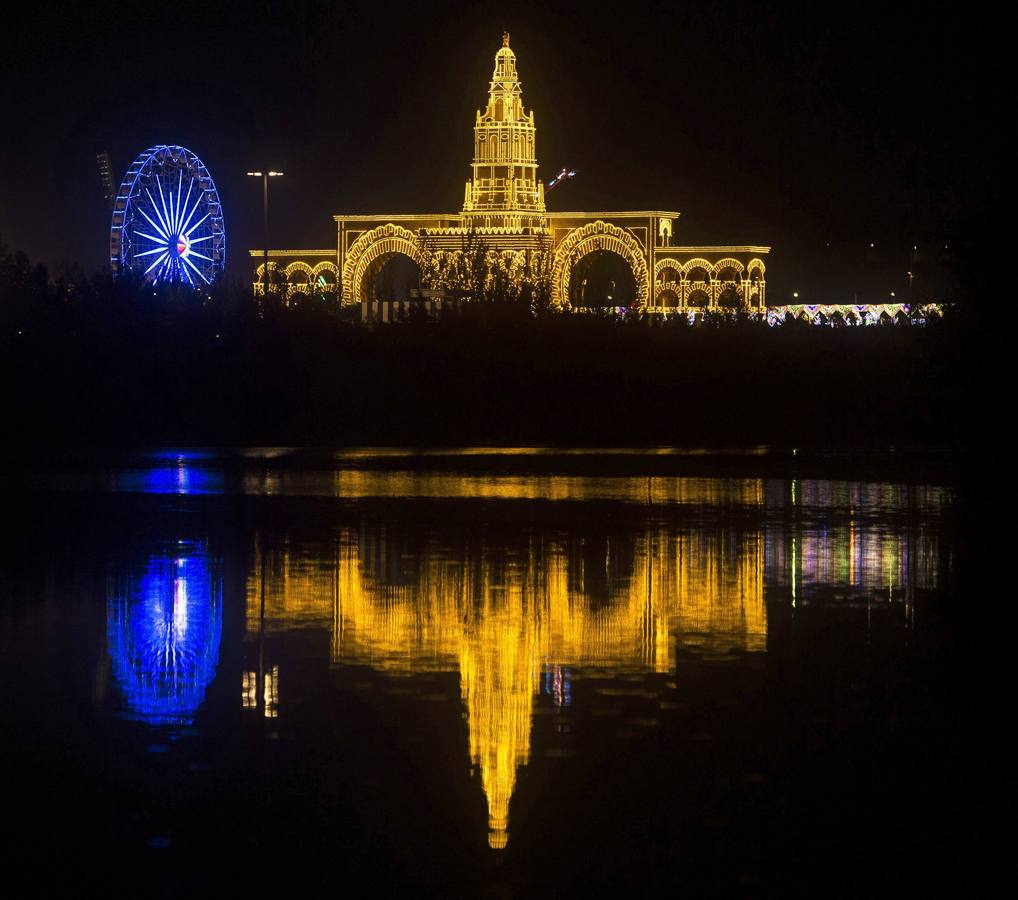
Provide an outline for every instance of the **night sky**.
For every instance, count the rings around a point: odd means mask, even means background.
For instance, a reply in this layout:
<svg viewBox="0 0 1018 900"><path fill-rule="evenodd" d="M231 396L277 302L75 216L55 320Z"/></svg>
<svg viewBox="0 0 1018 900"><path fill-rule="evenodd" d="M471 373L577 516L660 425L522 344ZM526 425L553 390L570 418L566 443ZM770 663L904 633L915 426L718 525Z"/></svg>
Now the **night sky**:
<svg viewBox="0 0 1018 900"><path fill-rule="evenodd" d="M582 173L549 196L550 210L676 209L683 213L674 238L679 243L756 243L773 245L768 274L771 303L797 289L804 298L833 302L881 298L883 290L904 289L909 250L917 244L930 282L941 278L942 248L968 239L992 171L978 143L988 65L993 64L968 19L940 14L931 4L768 5L759 3L619 3L610 12L595 4L341 4L248 2L220 4L57 4L7 14L0 86L5 120L0 148L0 240L58 271L104 264L109 225L94 155L109 150L118 179L136 155L155 143L183 143L204 159L220 190L226 218L229 274L239 280L247 274L247 248L261 246L261 185L243 173L267 165L287 173L271 185L272 246L335 247L334 213L458 211L469 172L474 111L482 106L503 29L511 31L527 107L535 110L541 175L546 181L565 165Z"/></svg>

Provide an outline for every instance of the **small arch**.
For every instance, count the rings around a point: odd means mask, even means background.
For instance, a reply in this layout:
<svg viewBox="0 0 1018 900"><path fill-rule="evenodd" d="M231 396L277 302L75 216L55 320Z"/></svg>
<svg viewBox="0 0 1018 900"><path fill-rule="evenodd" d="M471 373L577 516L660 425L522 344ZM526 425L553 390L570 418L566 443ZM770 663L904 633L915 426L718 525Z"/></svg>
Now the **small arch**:
<svg viewBox="0 0 1018 900"><path fill-rule="evenodd" d="M667 289L658 293L656 300L656 306L666 308L676 308L680 306L680 302L679 297L676 291L672 289Z"/></svg>
<svg viewBox="0 0 1018 900"><path fill-rule="evenodd" d="M670 258L664 258L659 260L655 263L654 270L654 275L656 280L662 280L666 281L670 280L677 281L682 271L682 264L678 259ZM670 278L661 278L661 273L669 271L674 272L676 277Z"/></svg>
<svg viewBox="0 0 1018 900"><path fill-rule="evenodd" d="M724 280L738 280L738 276L741 276L746 270L742 263L736 259L732 258L725 258L714 264L714 269L720 279L720 274L723 270L730 269L737 273L735 278Z"/></svg>
<svg viewBox="0 0 1018 900"><path fill-rule="evenodd" d="M697 265L690 268L683 274L683 280L690 284L705 285L709 285L713 280L711 271L701 266Z"/></svg>
<svg viewBox="0 0 1018 900"><path fill-rule="evenodd" d="M270 260L268 264L268 288L270 292L277 291L286 286L287 279L284 271L278 265L275 261ZM264 264L259 264L255 270L255 280L254 285L256 293L262 293L265 280L265 268Z"/></svg>
<svg viewBox="0 0 1018 900"><path fill-rule="evenodd" d="M338 268L335 264L330 261L323 261L315 265L312 269L312 275L316 277L321 274L329 278L334 282L338 281L338 277L339 273Z"/></svg>
<svg viewBox="0 0 1018 900"><path fill-rule="evenodd" d="M306 263L302 261L295 261L284 267L283 271L290 285L298 285L310 283L313 279L313 272L311 267Z"/></svg>
<svg viewBox="0 0 1018 900"><path fill-rule="evenodd" d="M714 271L713 265L705 259L701 258L694 258L689 260L681 267L681 271L684 278L688 280L702 280L709 281L713 277ZM707 276L703 278L689 278L690 273L701 269Z"/></svg>
<svg viewBox="0 0 1018 900"><path fill-rule="evenodd" d="M701 308L707 308L710 304L710 298L708 292L701 288L691 290L687 297L686 305L690 307Z"/></svg>
<svg viewBox="0 0 1018 900"><path fill-rule="evenodd" d="M728 309L738 309L742 304L742 292L736 282L726 282L722 284L718 294L718 305Z"/></svg>

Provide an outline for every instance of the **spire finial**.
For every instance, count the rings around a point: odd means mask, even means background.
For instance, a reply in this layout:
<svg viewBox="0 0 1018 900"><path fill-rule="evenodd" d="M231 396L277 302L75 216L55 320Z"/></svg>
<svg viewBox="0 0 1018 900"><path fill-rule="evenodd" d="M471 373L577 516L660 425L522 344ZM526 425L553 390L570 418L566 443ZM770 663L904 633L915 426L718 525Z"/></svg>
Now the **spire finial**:
<svg viewBox="0 0 1018 900"><path fill-rule="evenodd" d="M508 31L504 31L502 38L503 43L503 47L508 47L509 45L510 36Z"/></svg>

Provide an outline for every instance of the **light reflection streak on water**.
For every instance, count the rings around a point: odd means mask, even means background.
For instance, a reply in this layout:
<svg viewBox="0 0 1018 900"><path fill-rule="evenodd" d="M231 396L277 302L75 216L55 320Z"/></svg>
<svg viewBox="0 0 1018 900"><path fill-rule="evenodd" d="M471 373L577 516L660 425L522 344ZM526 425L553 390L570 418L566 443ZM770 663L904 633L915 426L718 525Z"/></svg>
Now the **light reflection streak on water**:
<svg viewBox="0 0 1018 900"><path fill-rule="evenodd" d="M618 476L503 474L477 474L409 469L405 470L343 468L330 473L291 471L269 472L245 476L243 491L250 494L316 495L326 494L348 499L391 498L578 501L601 500L656 505L698 505L714 507L760 506L764 503L763 482L755 478L715 478L660 476L640 477Z"/></svg>
<svg viewBox="0 0 1018 900"><path fill-rule="evenodd" d="M154 725L190 725L216 673L222 632L222 582L205 549L182 544L162 555L151 557L142 572L122 573L110 579L107 603L107 646L115 680L126 699L129 715Z"/></svg>
<svg viewBox="0 0 1018 900"><path fill-rule="evenodd" d="M197 495L223 493L226 478L224 471L185 454L176 454L171 457L159 457L153 466L129 468L119 471L112 476L109 490L118 491L157 494Z"/></svg>
<svg viewBox="0 0 1018 900"><path fill-rule="evenodd" d="M427 448L371 447L351 448L337 451L332 455L335 460L403 459L412 458L465 458L480 457L496 459L500 457L578 457L589 458L622 457L628 458L667 457L685 458L710 456L715 457L746 457L767 455L770 449L763 445L749 448L708 448L658 447L573 448L536 446L473 446L446 448Z"/></svg>

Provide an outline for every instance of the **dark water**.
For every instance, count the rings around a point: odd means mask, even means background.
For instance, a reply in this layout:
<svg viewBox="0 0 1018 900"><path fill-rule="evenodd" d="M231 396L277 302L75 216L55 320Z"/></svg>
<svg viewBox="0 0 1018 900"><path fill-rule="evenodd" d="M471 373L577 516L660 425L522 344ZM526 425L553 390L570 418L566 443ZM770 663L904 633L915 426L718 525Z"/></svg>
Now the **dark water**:
<svg viewBox="0 0 1018 900"><path fill-rule="evenodd" d="M586 454L363 451L338 454L256 450L235 453L94 454L27 462L0 480L9 528L0 559L0 688L7 731L5 828L9 875L20 897L99 887L109 896L301 895L579 896L690 890L702 895L873 892L946 884L964 868L969 765L953 624L957 599L957 489L948 475L845 478L837 460L819 460L806 475L775 454Z"/></svg>

